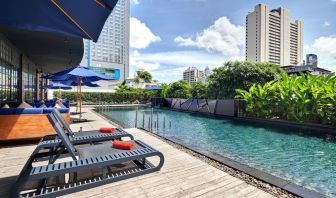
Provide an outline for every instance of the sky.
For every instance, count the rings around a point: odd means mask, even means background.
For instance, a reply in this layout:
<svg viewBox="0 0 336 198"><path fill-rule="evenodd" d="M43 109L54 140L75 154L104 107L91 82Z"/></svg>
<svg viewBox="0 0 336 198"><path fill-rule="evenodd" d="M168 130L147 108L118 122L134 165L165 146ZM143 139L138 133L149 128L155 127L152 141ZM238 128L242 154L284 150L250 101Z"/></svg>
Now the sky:
<svg viewBox="0 0 336 198"><path fill-rule="evenodd" d="M135 71L139 69L144 69L148 71L153 75L153 79L163 82L168 83L182 79L183 71L190 66L194 66L204 69L207 65L211 69L223 65L224 62L232 60L244 60L245 48L245 18L247 13L254 10L254 6L260 3L268 5L270 9L284 7L290 11L292 21L298 19L304 21L304 60L305 54L314 53L318 55L319 66L336 72L336 0L266 0L262 1L248 0L137 0L131 0L130 37L130 76L133 76Z"/></svg>

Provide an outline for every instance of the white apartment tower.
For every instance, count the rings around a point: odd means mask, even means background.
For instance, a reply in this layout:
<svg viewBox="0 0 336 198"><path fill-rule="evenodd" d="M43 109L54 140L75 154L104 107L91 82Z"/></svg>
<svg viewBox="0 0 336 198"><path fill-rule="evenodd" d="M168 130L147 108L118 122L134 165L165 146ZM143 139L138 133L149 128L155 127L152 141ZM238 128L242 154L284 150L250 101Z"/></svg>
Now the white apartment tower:
<svg viewBox="0 0 336 198"><path fill-rule="evenodd" d="M90 69L109 75L109 74L114 75L116 69L120 69L120 78L119 83L125 79L129 76L129 33L130 29L129 25L130 13L130 0L119 0L106 22L98 40L95 44L93 41L84 40L84 54L83 59L81 63L82 66L90 66ZM114 87L115 82L104 82L102 81L98 83L103 89L110 89Z"/></svg>
<svg viewBox="0 0 336 198"><path fill-rule="evenodd" d="M200 70L195 67L190 67L184 71L183 74L183 80L188 82L190 84L194 83L198 81L199 81L205 77L204 71Z"/></svg>
<svg viewBox="0 0 336 198"><path fill-rule="evenodd" d="M301 65L303 62L303 22L298 20L291 22L289 11L281 7L277 9L269 10L268 6L263 4L259 4L255 6L255 10L246 16L246 60L253 62L268 62L280 65L280 66L295 65Z"/></svg>

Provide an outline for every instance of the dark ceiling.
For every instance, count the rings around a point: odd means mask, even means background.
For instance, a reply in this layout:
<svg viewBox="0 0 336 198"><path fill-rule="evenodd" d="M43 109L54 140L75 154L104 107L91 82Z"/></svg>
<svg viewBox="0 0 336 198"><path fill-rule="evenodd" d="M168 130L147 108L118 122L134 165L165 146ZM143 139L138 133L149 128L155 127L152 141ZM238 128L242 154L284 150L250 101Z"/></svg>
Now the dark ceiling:
<svg viewBox="0 0 336 198"><path fill-rule="evenodd" d="M70 67L79 65L82 58L84 49L83 46L83 40L80 38L70 37L55 33L48 33L44 32L30 31L19 29L14 29L0 26L0 32L6 36L11 42L15 46L21 51L40 68L45 72L56 72L64 69Z"/></svg>

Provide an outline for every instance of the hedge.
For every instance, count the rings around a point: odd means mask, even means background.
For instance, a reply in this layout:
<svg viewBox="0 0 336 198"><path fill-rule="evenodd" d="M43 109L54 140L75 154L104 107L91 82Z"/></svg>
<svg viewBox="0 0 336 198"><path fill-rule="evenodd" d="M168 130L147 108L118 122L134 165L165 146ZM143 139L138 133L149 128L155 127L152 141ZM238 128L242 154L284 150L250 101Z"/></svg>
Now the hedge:
<svg viewBox="0 0 336 198"><path fill-rule="evenodd" d="M134 103L135 101L144 102L148 101L152 96L152 93L147 91L142 91L144 92L125 92L121 93L99 92L82 92L82 96L83 104L97 104L104 103L115 104L119 104ZM60 97L58 92L54 92L55 97L59 97L64 99L68 99L71 103L76 102L77 98L77 93L75 92L63 91Z"/></svg>

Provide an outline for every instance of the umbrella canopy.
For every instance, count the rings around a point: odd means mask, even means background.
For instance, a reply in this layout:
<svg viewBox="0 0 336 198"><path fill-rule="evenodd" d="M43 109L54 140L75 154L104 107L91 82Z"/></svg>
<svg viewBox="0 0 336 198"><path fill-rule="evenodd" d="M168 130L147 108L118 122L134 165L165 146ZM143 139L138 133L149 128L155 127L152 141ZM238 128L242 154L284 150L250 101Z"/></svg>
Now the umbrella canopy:
<svg viewBox="0 0 336 198"><path fill-rule="evenodd" d="M72 87L68 85L66 85L62 83L58 82L54 82L54 83L48 85L47 88L50 89L56 89L71 90L72 88Z"/></svg>
<svg viewBox="0 0 336 198"><path fill-rule="evenodd" d="M9 1L4 1L0 7L0 25L35 31L60 33L65 35L89 39L96 42L98 38L106 20L114 8L118 0L11 0Z"/></svg>
<svg viewBox="0 0 336 198"><path fill-rule="evenodd" d="M99 85L91 82L84 82L80 85L84 86L91 87L100 87ZM77 86L79 85L78 82L73 81L69 80L67 81L62 81L64 84L72 86Z"/></svg>
<svg viewBox="0 0 336 198"><path fill-rule="evenodd" d="M162 88L158 86L154 85L153 86L149 86L144 89L148 90L162 90Z"/></svg>
<svg viewBox="0 0 336 198"><path fill-rule="evenodd" d="M82 84L83 83L86 82L93 82L101 80L113 80L115 79L111 77L106 75L95 72L85 67L79 66L77 67L75 67L59 72L46 76L44 78L55 81L69 81L78 82L80 76Z"/></svg>

